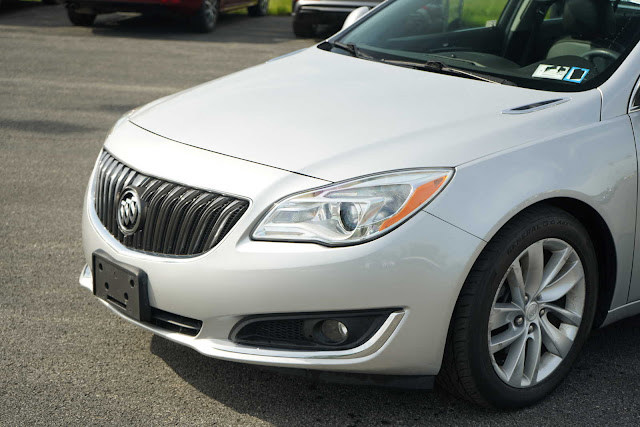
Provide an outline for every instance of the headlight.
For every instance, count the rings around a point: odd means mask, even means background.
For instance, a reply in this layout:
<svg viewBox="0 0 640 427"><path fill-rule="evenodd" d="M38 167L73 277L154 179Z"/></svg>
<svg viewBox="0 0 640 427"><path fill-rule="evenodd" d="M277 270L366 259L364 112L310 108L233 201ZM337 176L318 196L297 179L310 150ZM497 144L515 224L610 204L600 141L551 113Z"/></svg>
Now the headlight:
<svg viewBox="0 0 640 427"><path fill-rule="evenodd" d="M252 237L257 240L292 241L299 242L315 242L332 246L355 244L376 238L398 226L431 201L445 186L453 175L453 169L416 169L403 171L384 173L330 185L290 196L279 202L268 212L253 232Z"/></svg>

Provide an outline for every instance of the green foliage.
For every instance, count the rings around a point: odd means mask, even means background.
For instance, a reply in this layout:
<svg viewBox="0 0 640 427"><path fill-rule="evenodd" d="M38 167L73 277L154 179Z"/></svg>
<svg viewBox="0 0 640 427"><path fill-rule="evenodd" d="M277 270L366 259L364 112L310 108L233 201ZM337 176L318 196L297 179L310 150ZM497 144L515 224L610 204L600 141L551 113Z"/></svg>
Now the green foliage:
<svg viewBox="0 0 640 427"><path fill-rule="evenodd" d="M291 0L269 0L269 7L268 11L270 15L291 15Z"/></svg>
<svg viewBox="0 0 640 427"><path fill-rule="evenodd" d="M463 12L463 18L462 20L465 27L484 27L489 20L497 20L505 6L506 6L507 0L467 0L464 5Z"/></svg>

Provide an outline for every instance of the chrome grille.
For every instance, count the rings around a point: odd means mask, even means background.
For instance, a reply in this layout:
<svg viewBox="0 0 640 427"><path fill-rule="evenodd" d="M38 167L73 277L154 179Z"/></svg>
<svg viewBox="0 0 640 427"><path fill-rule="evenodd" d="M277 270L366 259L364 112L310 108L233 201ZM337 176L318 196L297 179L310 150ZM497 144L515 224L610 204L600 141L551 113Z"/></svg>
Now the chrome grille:
<svg viewBox="0 0 640 427"><path fill-rule="evenodd" d="M166 255L192 256L205 252L218 244L245 212L249 205L248 201L229 196L187 187L141 174L122 163L105 151L100 156L96 172L94 192L96 212L103 225L116 239L129 248L141 251ZM144 218L139 230L132 234L125 236L118 227L116 216L122 190L128 186L136 187L144 206Z"/></svg>

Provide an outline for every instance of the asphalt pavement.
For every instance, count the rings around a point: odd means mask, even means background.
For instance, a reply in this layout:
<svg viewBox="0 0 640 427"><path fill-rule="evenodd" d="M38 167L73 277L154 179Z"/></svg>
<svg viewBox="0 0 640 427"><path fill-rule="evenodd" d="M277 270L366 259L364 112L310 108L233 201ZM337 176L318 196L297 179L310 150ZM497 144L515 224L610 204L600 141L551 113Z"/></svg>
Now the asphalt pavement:
<svg viewBox="0 0 640 427"><path fill-rule="evenodd" d="M76 282L82 267L80 224L83 193L94 162L106 133L121 114L149 101L313 44L314 40L295 40L289 17L252 18L242 15L224 16L213 34L193 34L183 22L118 14L99 17L94 29L69 26L63 6L44 6L37 2L0 8L0 425L329 425L352 426L389 425L581 425L640 425L640 316L594 332L574 370L564 384L543 403L517 412L485 411L450 397L442 391L406 391L367 386L329 384L257 367L211 359L139 329L115 317Z"/></svg>

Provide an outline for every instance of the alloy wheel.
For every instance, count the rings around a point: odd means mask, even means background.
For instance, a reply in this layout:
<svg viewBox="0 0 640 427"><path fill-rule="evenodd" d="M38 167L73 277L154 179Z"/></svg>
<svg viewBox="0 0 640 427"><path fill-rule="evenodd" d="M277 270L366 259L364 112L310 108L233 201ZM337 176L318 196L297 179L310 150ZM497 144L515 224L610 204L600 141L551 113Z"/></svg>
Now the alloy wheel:
<svg viewBox="0 0 640 427"><path fill-rule="evenodd" d="M586 297L586 290L583 266L579 256L571 245L560 239L543 239L529 246L513 261L498 288L489 317L488 334L488 346L493 368L502 381L515 388L527 388L538 384L554 372L570 352L582 321Z"/></svg>
<svg viewBox="0 0 640 427"><path fill-rule="evenodd" d="M208 28L209 27L214 27L218 12L217 7L217 0L203 0L203 14Z"/></svg>
<svg viewBox="0 0 640 427"><path fill-rule="evenodd" d="M266 15L268 12L269 0L259 0L259 6L261 11L263 15Z"/></svg>

